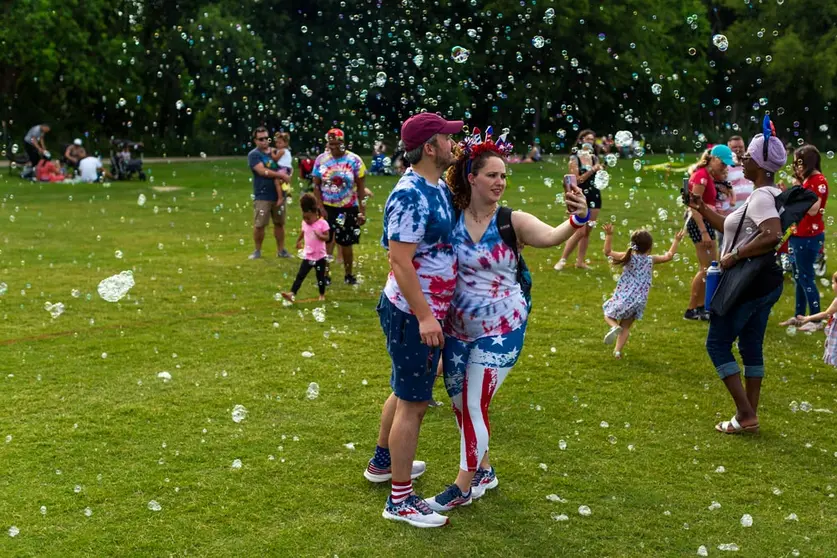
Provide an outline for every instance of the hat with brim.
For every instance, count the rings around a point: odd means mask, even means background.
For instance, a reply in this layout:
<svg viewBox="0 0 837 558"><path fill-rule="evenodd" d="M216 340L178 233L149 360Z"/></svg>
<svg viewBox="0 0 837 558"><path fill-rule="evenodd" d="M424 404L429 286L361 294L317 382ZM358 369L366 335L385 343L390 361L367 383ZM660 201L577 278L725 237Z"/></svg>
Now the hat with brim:
<svg viewBox="0 0 837 558"><path fill-rule="evenodd" d="M736 166L732 151L727 145L720 144L713 147L710 152L710 155L719 159L725 164L732 167Z"/></svg>
<svg viewBox="0 0 837 558"><path fill-rule="evenodd" d="M408 151L418 148L437 134L455 134L462 130L464 123L463 121L449 121L434 113L420 113L409 118L402 124L401 131L401 137Z"/></svg>

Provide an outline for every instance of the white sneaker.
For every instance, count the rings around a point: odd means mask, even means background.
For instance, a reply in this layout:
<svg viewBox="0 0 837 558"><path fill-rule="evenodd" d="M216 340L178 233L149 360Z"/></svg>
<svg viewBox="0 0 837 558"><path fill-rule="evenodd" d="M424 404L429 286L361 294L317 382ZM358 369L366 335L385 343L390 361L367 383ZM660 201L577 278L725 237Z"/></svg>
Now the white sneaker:
<svg viewBox="0 0 837 558"><path fill-rule="evenodd" d="M471 497L475 500L481 498L488 490L496 488L499 483L494 470L492 466L489 470L478 469L477 473L472 481L471 488Z"/></svg>
<svg viewBox="0 0 837 558"><path fill-rule="evenodd" d="M369 481L375 483L382 483L391 480L392 477L391 468L383 469L375 466L370 459L366 469L364 472L364 477ZM426 472L426 463L423 461L413 461L411 472L411 479L414 480Z"/></svg>
<svg viewBox="0 0 837 558"><path fill-rule="evenodd" d="M562 271L566 265L566 260L562 258L555 264L553 269L556 271Z"/></svg>
<svg viewBox="0 0 837 558"><path fill-rule="evenodd" d="M450 519L435 512L429 507L427 503L415 494L411 494L405 501L398 504L393 504L390 496L388 499L382 514L383 518L390 520L405 522L415 527L424 528L440 527L448 524Z"/></svg>
<svg viewBox="0 0 837 558"><path fill-rule="evenodd" d="M617 325L612 327L604 337L604 344L610 345L614 343L619 335L622 331L622 327Z"/></svg>

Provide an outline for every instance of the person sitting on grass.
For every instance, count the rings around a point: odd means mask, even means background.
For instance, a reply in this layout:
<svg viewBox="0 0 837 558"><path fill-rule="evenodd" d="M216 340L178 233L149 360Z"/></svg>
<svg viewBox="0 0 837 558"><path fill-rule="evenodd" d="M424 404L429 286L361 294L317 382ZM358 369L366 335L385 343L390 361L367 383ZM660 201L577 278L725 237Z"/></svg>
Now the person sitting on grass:
<svg viewBox="0 0 837 558"><path fill-rule="evenodd" d="M44 182L58 182L62 181L66 178L61 172L57 164L53 163L49 155L48 154L44 154L37 164L35 172L37 180Z"/></svg>
<svg viewBox="0 0 837 558"><path fill-rule="evenodd" d="M307 193L301 197L300 202L303 218L301 229L296 245L297 249L303 249L302 261L298 273L290 291L281 293L282 298L293 303L296 295L305 279L312 268L315 270L319 292L319 301L325 301L326 283L326 243L329 237L329 226L326 220L320 214L317 200L313 194Z"/></svg>
<svg viewBox="0 0 837 558"><path fill-rule="evenodd" d="M837 298L834 299L826 310L809 316L798 315L795 320L801 325L818 322L822 320L828 320L825 329L826 339L823 360L826 364L837 367L837 320L835 320L835 314L837 314ZM832 275L831 287L836 296L837 296L837 272Z"/></svg>
<svg viewBox="0 0 837 558"><path fill-rule="evenodd" d="M623 270L612 297L603 304L605 322L612 327L604 337L605 344L612 344L616 342L614 357L619 359L630 334L630 329L635 320L641 319L646 305L652 281L652 266L670 261L676 253L679 243L685 237L685 231L681 230L676 233L670 249L664 255L649 255L653 245L653 238L647 230L639 230L632 232L630 240L631 244L625 253L612 251L613 224L608 223L603 226L605 234L604 255L615 265L622 266Z"/></svg>

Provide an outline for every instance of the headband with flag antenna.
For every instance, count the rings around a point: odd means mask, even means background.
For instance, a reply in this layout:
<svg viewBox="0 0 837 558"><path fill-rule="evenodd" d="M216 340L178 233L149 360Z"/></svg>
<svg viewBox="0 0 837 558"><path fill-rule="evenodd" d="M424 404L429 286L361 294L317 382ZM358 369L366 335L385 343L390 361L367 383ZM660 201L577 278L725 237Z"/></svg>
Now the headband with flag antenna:
<svg viewBox="0 0 837 558"><path fill-rule="evenodd" d="M483 153L491 151L503 157L508 156L512 151L513 145L507 141L508 132L501 134L498 138L496 142L492 139L493 131L493 127L488 125L483 138L479 129L475 127L473 133L460 142L459 146L467 160L466 165L464 169L465 177L471 172L471 165L474 158Z"/></svg>
<svg viewBox="0 0 837 558"><path fill-rule="evenodd" d="M764 140L763 145L763 156L765 161L768 160L768 156L769 140L771 136L776 137L775 128L773 123L770 119L768 115L765 115L763 120L762 127L763 136Z"/></svg>

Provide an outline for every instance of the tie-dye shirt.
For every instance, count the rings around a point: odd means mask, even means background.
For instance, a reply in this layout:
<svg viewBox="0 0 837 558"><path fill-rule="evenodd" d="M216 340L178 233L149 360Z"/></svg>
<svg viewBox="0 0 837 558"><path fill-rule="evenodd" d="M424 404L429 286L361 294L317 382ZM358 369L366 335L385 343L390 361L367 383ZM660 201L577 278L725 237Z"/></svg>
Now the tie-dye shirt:
<svg viewBox="0 0 837 558"><path fill-rule="evenodd" d="M460 217L453 230L453 241L458 264L457 284L450 310L445 323L445 332L461 340L471 342L483 337L503 335L512 331L524 324L528 316L527 304L517 279L517 261L514 251L502 240L496 221L496 212L479 242L473 242L465 225L464 212Z"/></svg>
<svg viewBox="0 0 837 558"><path fill-rule="evenodd" d="M322 183L320 189L324 205L341 208L358 206L358 201L356 187L356 181L366 176L366 168L361 158L350 151L345 151L341 157L335 159L328 150L318 156L315 161L312 176L321 179Z"/></svg>
<svg viewBox="0 0 837 558"><path fill-rule="evenodd" d="M384 211L384 225L382 244L388 250L390 241L418 244L413 261L422 291L435 317L440 320L444 319L448 311L456 283L457 265L451 241L453 214L451 195L444 181L440 180L437 185L433 185L416 173L409 170L401 178L388 197ZM414 314L395 280L394 273L390 271L384 291L388 299L399 309L407 313Z"/></svg>

